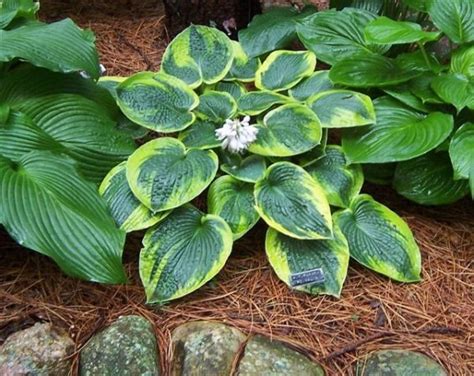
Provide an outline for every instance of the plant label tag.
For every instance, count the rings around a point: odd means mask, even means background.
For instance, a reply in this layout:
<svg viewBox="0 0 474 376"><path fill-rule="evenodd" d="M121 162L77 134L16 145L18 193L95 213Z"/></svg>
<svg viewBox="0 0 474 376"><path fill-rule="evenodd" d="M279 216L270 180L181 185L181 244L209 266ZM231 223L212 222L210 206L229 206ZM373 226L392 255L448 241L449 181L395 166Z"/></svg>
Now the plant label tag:
<svg viewBox="0 0 474 376"><path fill-rule="evenodd" d="M324 273L322 268L318 268L310 270L293 274L290 277L290 283L292 287L313 283L323 283L325 280Z"/></svg>

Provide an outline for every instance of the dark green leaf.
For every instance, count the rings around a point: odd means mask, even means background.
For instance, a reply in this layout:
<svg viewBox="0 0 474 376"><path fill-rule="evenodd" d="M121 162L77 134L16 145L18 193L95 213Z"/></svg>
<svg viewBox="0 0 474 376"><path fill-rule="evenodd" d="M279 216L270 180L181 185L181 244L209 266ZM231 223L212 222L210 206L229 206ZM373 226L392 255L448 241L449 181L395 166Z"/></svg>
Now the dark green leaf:
<svg viewBox="0 0 474 376"><path fill-rule="evenodd" d="M428 0L428 11L434 24L448 36L454 43L465 43L474 41L474 2L471 0L452 0L446 1L432 0Z"/></svg>

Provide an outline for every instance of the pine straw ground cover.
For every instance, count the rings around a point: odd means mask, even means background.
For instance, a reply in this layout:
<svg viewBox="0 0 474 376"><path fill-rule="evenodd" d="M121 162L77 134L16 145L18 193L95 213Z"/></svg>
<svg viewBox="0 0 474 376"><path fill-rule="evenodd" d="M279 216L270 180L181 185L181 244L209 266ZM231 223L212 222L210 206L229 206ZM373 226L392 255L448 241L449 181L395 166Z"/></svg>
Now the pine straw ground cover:
<svg viewBox="0 0 474 376"><path fill-rule="evenodd" d="M355 361L375 349L392 348L416 349L432 357L444 365L451 375L474 375L474 206L469 199L448 207L428 208L417 206L402 199L387 188L368 186L366 190L401 215L410 225L421 248L423 260L423 282L411 285L392 282L352 263L341 298L317 297L290 291L272 272L265 258L263 226L257 228L244 239L238 242L228 263L216 279L197 292L163 307L144 306L144 294L138 276L138 255L140 247L140 235L129 240L124 260L131 284L123 286L107 286L78 281L67 277L47 258L20 248L0 229L0 344L14 331L27 327L40 320L50 321L67 330L77 345L72 374L77 372L78 352L91 336L121 315L139 314L154 322L164 374L169 374L171 356L170 333L177 325L194 320L214 320L238 327L248 334L259 333L283 341L324 365L329 375L350 375ZM134 10L135 18L130 20L130 8L117 8L112 11L102 1L76 1L42 1L44 14L53 19L71 16L83 26L89 26L96 31L102 60L111 75L127 75L139 70L156 69L167 39L161 8L155 1L146 1L139 10Z"/></svg>

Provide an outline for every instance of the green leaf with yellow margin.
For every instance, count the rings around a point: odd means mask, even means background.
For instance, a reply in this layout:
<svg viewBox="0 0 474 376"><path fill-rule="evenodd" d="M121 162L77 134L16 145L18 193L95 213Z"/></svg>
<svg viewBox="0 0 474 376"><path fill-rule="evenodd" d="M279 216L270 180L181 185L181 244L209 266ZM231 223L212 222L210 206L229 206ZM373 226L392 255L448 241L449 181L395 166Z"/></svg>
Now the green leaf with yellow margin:
<svg viewBox="0 0 474 376"><path fill-rule="evenodd" d="M256 73L255 86L260 89L278 92L289 89L295 85L304 78L309 76L314 72L316 65L316 55L309 51L291 51L281 50L272 52L265 60Z"/></svg>
<svg viewBox="0 0 474 376"><path fill-rule="evenodd" d="M128 159L126 174L131 190L140 201L154 212L159 212L178 207L190 201L204 191L214 178L218 168L218 157L212 150L188 149L179 140L172 138L159 138L146 143L136 150Z"/></svg>
<svg viewBox="0 0 474 376"><path fill-rule="evenodd" d="M301 101L306 101L310 97L318 93L337 88L332 82L329 78L329 70L321 70L313 73L313 74L299 82L296 86L292 87L288 92L289 96L296 100Z"/></svg>
<svg viewBox="0 0 474 376"><path fill-rule="evenodd" d="M143 240L143 249L141 250L139 267L141 280L145 288L148 303L162 303L182 297L196 290L216 276L223 267L231 252L233 243L231 229L223 219L215 215L209 214L204 214L191 205L186 205L175 210L156 226L148 230Z"/></svg>
<svg viewBox="0 0 474 376"><path fill-rule="evenodd" d="M216 148L220 146L221 142L216 137L215 132L217 128L220 128L221 124L216 124L210 121L196 120L192 125L179 133L178 138L187 148L210 149Z"/></svg>
<svg viewBox="0 0 474 376"><path fill-rule="evenodd" d="M233 119L237 111L237 104L234 98L229 93L214 91L207 91L199 97L199 104L194 113L201 119L219 123L224 123L226 119Z"/></svg>
<svg viewBox="0 0 474 376"><path fill-rule="evenodd" d="M255 190L256 210L269 226L286 235L299 239L332 239L332 225L330 208L323 189L303 168L289 162L277 162L268 168L264 177L256 183Z"/></svg>
<svg viewBox="0 0 474 376"><path fill-rule="evenodd" d="M224 219L230 227L232 231L234 240L241 238L246 233L257 223L260 217L255 209L254 188L253 184L240 181L230 176L226 175L220 177L213 182L210 187L208 193L208 207L209 213L217 215Z"/></svg>
<svg viewBox="0 0 474 376"><path fill-rule="evenodd" d="M197 25L192 25L175 37L167 47L162 59L161 68L163 72L176 77L182 80L192 88L197 88L203 83L208 84L212 84L222 80L227 74L231 68L235 52L230 39L222 32L215 28Z"/></svg>
<svg viewBox="0 0 474 376"><path fill-rule="evenodd" d="M263 177L265 173L266 167L266 163L265 158L257 155L250 155L243 159L238 156L232 161L220 165L221 170L226 173L230 175L236 179L245 182L254 183Z"/></svg>
<svg viewBox="0 0 474 376"><path fill-rule="evenodd" d="M300 154L310 150L320 143L322 135L322 129L319 120L312 110L303 105L294 103L281 106L267 113L263 119L263 124L257 124L258 131L257 138L249 147L249 151L255 154L266 156L285 157Z"/></svg>
<svg viewBox="0 0 474 376"><path fill-rule="evenodd" d="M117 87L118 105L126 116L134 122L152 130L163 133L175 132L186 128L194 122L196 116L191 112L199 103L199 97L182 81L172 76L162 73L141 72L134 75L123 82Z"/></svg>
<svg viewBox="0 0 474 376"><path fill-rule="evenodd" d="M154 214L138 200L130 189L126 176L126 160L112 169L104 179L99 188L99 192L106 202L110 212L118 227L127 232L137 231L149 228L157 223L169 214L169 211L161 212Z"/></svg>
<svg viewBox="0 0 474 376"><path fill-rule="evenodd" d="M356 92L348 90L329 90L310 97L307 101L308 106L315 112L321 122L322 128L337 128L361 126L375 123L375 110L371 99L369 96Z"/></svg>
<svg viewBox="0 0 474 376"><path fill-rule="evenodd" d="M359 194L363 184L364 178L361 165L356 164L348 165L343 151L341 147L336 145L328 145L325 150L326 154L305 168L311 176L323 187L330 205L346 208L349 206L353 198Z"/></svg>
<svg viewBox="0 0 474 376"><path fill-rule="evenodd" d="M271 107L277 104L282 104L292 102L292 99L286 96L276 93L269 91L254 91L243 94L237 101L239 110L240 113L251 116L259 115L261 113L267 110Z"/></svg>
<svg viewBox="0 0 474 376"><path fill-rule="evenodd" d="M214 89L216 91L229 93L236 101L242 96L247 93L247 89L246 88L242 83L235 81L222 81L215 84ZM206 87L205 91L209 90Z"/></svg>
<svg viewBox="0 0 474 376"><path fill-rule="evenodd" d="M354 198L349 208L335 213L333 217L348 241L350 254L356 261L370 269L401 282L415 282L420 280L421 264L421 256L418 246L408 225L395 213L383 205L375 201L371 196L364 194Z"/></svg>
<svg viewBox="0 0 474 376"><path fill-rule="evenodd" d="M233 63L230 70L224 80L237 80L243 82L250 82L254 81L256 73L259 68L261 64L260 60L257 58L249 58L242 47L240 43L236 41L231 41L234 48L234 58Z"/></svg>
<svg viewBox="0 0 474 376"><path fill-rule="evenodd" d="M339 297L347 274L350 256L347 241L338 226L334 223L333 227L334 239L328 240L301 240L292 238L282 234L272 228L268 228L265 243L267 256L272 267L278 277L290 287L296 290L305 292L316 295L323 294ZM325 281L314 283L300 284L295 284L294 277L301 273L309 272L316 269L321 269Z"/></svg>

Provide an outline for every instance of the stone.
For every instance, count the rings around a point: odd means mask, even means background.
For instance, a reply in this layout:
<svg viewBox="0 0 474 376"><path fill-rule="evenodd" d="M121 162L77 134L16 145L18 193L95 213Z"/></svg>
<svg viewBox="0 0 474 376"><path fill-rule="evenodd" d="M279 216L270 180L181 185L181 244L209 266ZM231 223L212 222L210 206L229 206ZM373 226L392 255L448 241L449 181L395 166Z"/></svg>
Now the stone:
<svg viewBox="0 0 474 376"><path fill-rule="evenodd" d="M370 354L364 359L358 362L356 368L356 374L359 376L442 376L448 376L443 367L429 357L419 352L404 350L380 350Z"/></svg>
<svg viewBox="0 0 474 376"><path fill-rule="evenodd" d="M74 352L74 343L69 337L67 333L55 327L49 323L37 323L30 328L17 332L9 336L0 348L0 375L5 376L20 376L24 375L47 376L45 375L65 376L70 373L72 359L66 358Z"/></svg>
<svg viewBox="0 0 474 376"><path fill-rule="evenodd" d="M251 338L247 343L244 354L240 362L237 373L238 376L323 376L325 373L321 366L311 361L305 356L300 353L289 348L279 342L271 340L265 337L257 335Z"/></svg>
<svg viewBox="0 0 474 376"><path fill-rule="evenodd" d="M122 316L107 328L93 337L81 351L80 356L79 374L82 376L115 376L119 375L140 376L154 376L160 374L158 358L158 352L155 335L151 323L147 320L139 316Z"/></svg>
<svg viewBox="0 0 474 376"><path fill-rule="evenodd" d="M246 339L245 335L237 329L220 323L201 321L197 322L191 322L180 326L175 329L172 334L173 356L171 371L172 376L229 376L231 372L233 362L241 346Z"/></svg>

